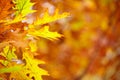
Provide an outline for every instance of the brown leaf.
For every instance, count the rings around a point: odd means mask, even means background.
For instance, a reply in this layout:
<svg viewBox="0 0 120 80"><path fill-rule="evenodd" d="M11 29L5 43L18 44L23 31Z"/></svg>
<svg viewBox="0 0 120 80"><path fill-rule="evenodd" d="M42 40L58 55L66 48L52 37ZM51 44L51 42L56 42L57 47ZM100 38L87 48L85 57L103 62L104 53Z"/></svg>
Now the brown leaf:
<svg viewBox="0 0 120 80"><path fill-rule="evenodd" d="M0 20L4 19L5 18L10 14L12 13L12 9L13 3L12 5L12 0L0 0Z"/></svg>

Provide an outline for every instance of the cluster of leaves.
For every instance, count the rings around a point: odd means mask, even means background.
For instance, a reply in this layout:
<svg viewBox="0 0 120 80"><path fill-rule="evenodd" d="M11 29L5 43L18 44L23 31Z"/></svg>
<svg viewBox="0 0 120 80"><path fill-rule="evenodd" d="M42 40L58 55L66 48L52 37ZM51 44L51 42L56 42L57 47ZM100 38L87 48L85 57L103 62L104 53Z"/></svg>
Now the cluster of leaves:
<svg viewBox="0 0 120 80"><path fill-rule="evenodd" d="M53 25L57 27L54 29L60 30L64 35L65 39L64 39L60 42L56 43L52 43L45 41L40 42L41 48L43 54L40 55L44 57L44 59L48 60L49 65L47 65L48 70L50 73L52 78L47 78L47 80L65 80L63 79L70 80L105 80L103 79L110 80L119 80L120 65L119 44L119 34L120 36L119 21L120 17L118 16L120 13L118 6L120 6L119 0L91 0L68 0L62 1L64 0L55 1L51 0L49 1L47 0L47 2L39 2L42 4L51 4L51 5L59 7L61 10L65 11L69 11L72 15L69 20L60 21L55 23L56 24ZM61 27L64 25L66 27ZM41 45L44 44L44 46Z"/></svg>
<svg viewBox="0 0 120 80"><path fill-rule="evenodd" d="M62 35L56 32L53 32L49 31L49 26L47 25L44 26L44 24L46 24L69 16L69 13L65 13L59 14L57 8L54 15L49 15L48 11L46 10L43 15L42 18L39 17L31 23L23 22L23 21L27 20L27 16L34 13L35 12L37 12L37 10L33 10L33 5L36 3L33 3L29 0L12 0L14 1L8 0L0 0L0 14L5 16L0 16L0 26L2 26L0 30L0 35L4 35L1 40L1 51L0 56L4 58L2 59L0 59L0 75L6 75L6 73L8 73L10 74L6 76L8 77L2 76L4 77L0 77L0 79L19 80L42 80L42 75L48 75L48 72L45 70L39 67L39 64L44 64L45 62L34 58L34 54L37 53L38 48L37 44L36 44L39 39L40 41L40 37L50 40L56 40L61 37L62 37ZM5 5L5 7L4 8L1 6ZM41 27L37 27L40 26L43 25L43 26Z"/></svg>
<svg viewBox="0 0 120 80"><path fill-rule="evenodd" d="M119 11L120 4L120 0L61 0L12 0L14 1L8 0L0 0L0 73L0 79L7 80L11 79L22 80L32 80L36 79L37 80L41 80L41 76L50 74L50 76L42 76L46 80L120 80L119 74L120 72L120 41L119 37L120 33L120 22L119 24L120 16L120 9ZM66 11L72 14L68 19L64 18L70 14L61 12L66 12ZM63 35L56 32L51 31L57 31L63 34ZM58 39L64 35L64 38ZM59 8L60 12L55 7ZM46 66L43 65L46 61ZM63 20L57 20L61 18ZM45 9L48 8L48 10Z"/></svg>

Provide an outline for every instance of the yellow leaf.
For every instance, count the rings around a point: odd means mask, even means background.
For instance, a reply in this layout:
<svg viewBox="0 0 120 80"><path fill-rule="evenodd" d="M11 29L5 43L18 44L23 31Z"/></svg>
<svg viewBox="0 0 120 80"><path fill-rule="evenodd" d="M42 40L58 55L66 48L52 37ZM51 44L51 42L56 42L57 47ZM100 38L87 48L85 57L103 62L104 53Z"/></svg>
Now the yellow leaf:
<svg viewBox="0 0 120 80"><path fill-rule="evenodd" d="M10 75L9 80L14 80L12 79L19 80L31 80L31 78L29 78L23 69L17 72L12 72Z"/></svg>
<svg viewBox="0 0 120 80"><path fill-rule="evenodd" d="M70 14L66 12L65 12L61 14L58 13L58 9L56 9L55 14L52 16L49 15L48 11L45 12L42 18L38 18L34 23L34 25L40 25L44 24L58 20L69 16Z"/></svg>
<svg viewBox="0 0 120 80"><path fill-rule="evenodd" d="M19 80L32 80L33 77L34 79L35 80L43 80L41 76L44 75L48 75L48 72L47 71L43 69L38 66L39 64L43 64L46 62L35 59L34 58L32 54L29 54L27 51L23 53L23 59L24 59L26 63L22 70L17 72L12 73L10 76L10 80L14 78L14 79Z"/></svg>
<svg viewBox="0 0 120 80"><path fill-rule="evenodd" d="M37 51L37 44L36 43L31 41L29 44L29 45L31 52L33 52Z"/></svg>
<svg viewBox="0 0 120 80"><path fill-rule="evenodd" d="M11 19L3 21L5 24L6 25L7 25L19 22L25 19L25 17L24 19L21 15L17 15L19 16L16 16L13 20Z"/></svg>
<svg viewBox="0 0 120 80"><path fill-rule="evenodd" d="M56 40L61 37L62 37L62 35L56 32L53 32L49 31L49 26L46 26L38 30L33 29L35 28L28 30L28 34L36 37L40 37L45 38L51 40Z"/></svg>

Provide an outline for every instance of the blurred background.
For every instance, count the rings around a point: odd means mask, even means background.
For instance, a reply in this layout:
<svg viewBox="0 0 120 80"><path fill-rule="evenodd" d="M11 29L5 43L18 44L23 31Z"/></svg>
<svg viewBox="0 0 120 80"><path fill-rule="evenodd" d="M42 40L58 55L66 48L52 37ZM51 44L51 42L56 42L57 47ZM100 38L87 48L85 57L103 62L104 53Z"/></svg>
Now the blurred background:
<svg viewBox="0 0 120 80"><path fill-rule="evenodd" d="M43 15L41 14L45 11L44 10L48 9L49 13L49 14L53 14L55 10L55 9L59 9L60 14L61 13L65 12L69 12L70 16L64 19L59 20L55 22L49 23L51 32L52 31L56 31L60 33L65 36L56 41L51 41L44 39L40 39L42 40L38 43L39 47L39 50L37 51L41 54L40 55L36 57L45 61L46 61L46 65L39 65L42 67L46 69L50 75L51 76L43 76L44 80L120 80L120 0L33 0L31 1L36 2L34 9L35 9L39 11L34 14L37 15Z"/></svg>

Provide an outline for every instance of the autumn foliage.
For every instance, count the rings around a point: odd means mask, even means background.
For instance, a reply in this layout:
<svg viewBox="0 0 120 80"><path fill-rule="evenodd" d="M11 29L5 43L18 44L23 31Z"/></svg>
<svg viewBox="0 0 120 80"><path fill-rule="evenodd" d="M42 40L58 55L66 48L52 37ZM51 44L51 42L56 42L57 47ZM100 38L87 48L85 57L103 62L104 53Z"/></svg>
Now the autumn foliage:
<svg viewBox="0 0 120 80"><path fill-rule="evenodd" d="M0 80L120 80L120 42L119 38L120 34L120 27L119 29L120 23L119 24L120 17L120 9L119 11L120 4L120 0L0 0Z"/></svg>

